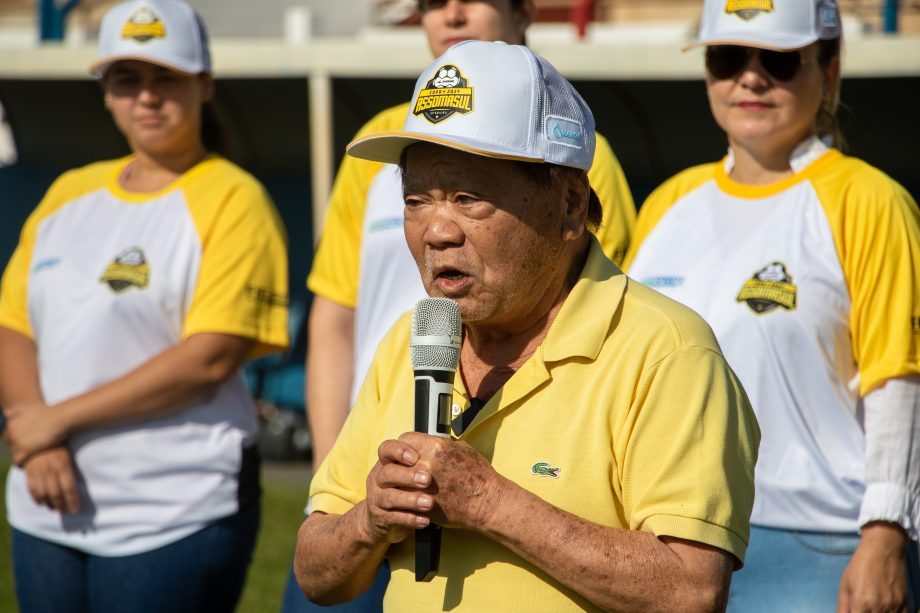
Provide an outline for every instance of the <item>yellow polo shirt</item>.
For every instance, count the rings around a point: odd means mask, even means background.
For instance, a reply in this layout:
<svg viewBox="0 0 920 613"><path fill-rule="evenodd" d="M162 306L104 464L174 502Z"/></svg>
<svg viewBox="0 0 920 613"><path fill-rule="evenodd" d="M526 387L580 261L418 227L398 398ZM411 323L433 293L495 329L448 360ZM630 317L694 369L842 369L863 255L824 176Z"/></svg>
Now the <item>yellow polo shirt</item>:
<svg viewBox="0 0 920 613"><path fill-rule="evenodd" d="M688 539L719 547L743 561L753 500L753 472L760 432L743 389L724 360L709 327L696 313L624 276L594 241L583 272L538 350L486 404L460 437L484 455L499 473L557 507L601 525ZM393 573L384 603L388 611L594 611L598 608L535 566L482 535L456 529L444 529L439 574L429 583L415 583L413 539L391 546L388 555ZM402 317L382 342L357 403L336 444L311 484L312 510L342 515L366 496L365 479L375 463L378 444L413 428L413 379L408 346L410 316ZM454 385L454 404L461 410L470 406L470 397L458 375Z"/></svg>

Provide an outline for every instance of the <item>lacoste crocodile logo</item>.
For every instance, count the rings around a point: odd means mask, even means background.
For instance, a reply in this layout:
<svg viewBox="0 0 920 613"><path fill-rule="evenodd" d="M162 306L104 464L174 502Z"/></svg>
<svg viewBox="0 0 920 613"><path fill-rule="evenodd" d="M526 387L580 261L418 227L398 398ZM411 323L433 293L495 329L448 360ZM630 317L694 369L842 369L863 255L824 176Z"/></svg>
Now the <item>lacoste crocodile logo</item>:
<svg viewBox="0 0 920 613"><path fill-rule="evenodd" d="M533 465L531 469L533 474L540 476L547 477L558 478L559 467L551 467L549 463L545 462L538 462Z"/></svg>

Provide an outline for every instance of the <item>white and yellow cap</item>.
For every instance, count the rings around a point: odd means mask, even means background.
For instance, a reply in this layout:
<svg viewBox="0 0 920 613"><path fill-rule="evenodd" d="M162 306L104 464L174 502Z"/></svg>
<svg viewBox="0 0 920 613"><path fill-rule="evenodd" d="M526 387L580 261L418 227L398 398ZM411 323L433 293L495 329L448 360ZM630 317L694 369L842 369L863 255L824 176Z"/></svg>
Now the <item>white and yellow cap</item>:
<svg viewBox="0 0 920 613"><path fill-rule="evenodd" d="M179 0L132 0L115 6L106 13L101 24L99 38L99 59L91 65L90 70L95 77L101 78L113 63L120 60L138 60L153 63L186 74L211 73L211 60L206 29L199 15L187 4Z"/></svg>
<svg viewBox="0 0 920 613"><path fill-rule="evenodd" d="M388 163L398 163L403 150L413 143L428 142L487 157L540 163L545 162L587 170L591 167L595 146L595 123L590 109L572 85L548 62L525 47L497 42L465 41L450 48L427 68L417 81L403 131L371 134L358 139L348 145L347 152L354 157Z"/></svg>
<svg viewBox="0 0 920 613"><path fill-rule="evenodd" d="M703 10L698 38L687 48L704 45L733 44L778 50L788 50L801 48L820 40L839 38L841 34L841 20L836 0L704 0Z"/></svg>

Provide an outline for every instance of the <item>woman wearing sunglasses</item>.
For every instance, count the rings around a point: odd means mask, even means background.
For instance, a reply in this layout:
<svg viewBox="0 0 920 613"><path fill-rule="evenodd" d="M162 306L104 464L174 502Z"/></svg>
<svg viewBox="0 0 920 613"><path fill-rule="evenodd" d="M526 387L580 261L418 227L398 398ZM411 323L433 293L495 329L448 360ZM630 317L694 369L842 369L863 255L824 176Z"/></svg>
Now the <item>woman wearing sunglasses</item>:
<svg viewBox="0 0 920 613"><path fill-rule="evenodd" d="M920 507L920 215L912 196L882 172L840 152L841 140L835 118L840 82L840 19L835 2L824 0L705 0L698 45L706 45L706 86L714 119L727 135L729 150L724 160L683 171L658 188L641 208L634 240L626 261L630 276L694 308L706 318L751 398L762 430L750 540L743 569L733 577L730 611L832 611L903 611L916 608L918 588L916 544Z"/></svg>

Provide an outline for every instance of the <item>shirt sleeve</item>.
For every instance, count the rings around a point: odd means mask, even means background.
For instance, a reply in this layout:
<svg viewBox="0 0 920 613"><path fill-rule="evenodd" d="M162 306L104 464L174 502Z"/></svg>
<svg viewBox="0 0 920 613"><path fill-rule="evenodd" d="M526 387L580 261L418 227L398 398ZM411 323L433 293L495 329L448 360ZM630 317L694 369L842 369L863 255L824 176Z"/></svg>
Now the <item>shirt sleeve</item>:
<svg viewBox="0 0 920 613"><path fill-rule="evenodd" d="M182 338L204 332L231 334L255 340L256 344L251 357L286 348L289 344L287 320L288 293L286 237L280 217L263 187L252 179L235 185L216 211L212 220L204 226L199 225L202 252L197 283L184 323Z"/></svg>
<svg viewBox="0 0 920 613"><path fill-rule="evenodd" d="M899 185L879 171L867 166L855 171L841 193L829 196L844 207L835 232L843 268L851 299L850 327L853 352L860 371L859 392L862 397L888 379L920 372L920 212L911 196Z"/></svg>
<svg viewBox="0 0 920 613"><path fill-rule="evenodd" d="M70 173L65 173L53 183L35 210L30 214L21 231L19 242L7 265L0 283L0 325L33 339L33 335L28 310L28 279L40 222L60 207L66 198L62 193L67 191L63 186L67 183Z"/></svg>
<svg viewBox="0 0 920 613"><path fill-rule="evenodd" d="M0 326L7 328L31 338L33 337L28 311L28 285L29 267L32 257L32 252L34 245L34 230L28 222L21 233L20 241L10 259L4 272L0 286Z"/></svg>
<svg viewBox="0 0 920 613"><path fill-rule="evenodd" d="M884 521L900 525L914 542L920 537L920 449L920 377L890 379L881 386L870 391L864 399L866 442L866 491L863 498L858 522L860 526L873 521Z"/></svg>
<svg viewBox="0 0 920 613"><path fill-rule="evenodd" d="M603 211L602 223L596 234L605 254L618 265L622 262L630 243L636 219L636 212L632 195L623 170L608 141L601 134L596 134L596 147L592 166L588 174L590 183L601 203Z"/></svg>
<svg viewBox="0 0 920 613"><path fill-rule="evenodd" d="M690 168L669 179L657 188L646 198L639 211L631 241L623 263L623 271L628 271L644 241L662 218L677 201L707 181L712 179L715 164L706 164Z"/></svg>
<svg viewBox="0 0 920 613"><path fill-rule="evenodd" d="M384 439L397 437L401 433L412 429L411 412L404 411L405 423L392 424L398 416L386 413L385 407L392 396L410 398L415 383L410 370L394 370L394 364L409 369L408 357L399 353L406 348L404 339L408 337L409 319L404 316L382 340L353 407L332 449L315 473L310 485L309 510L342 515L366 497L366 478L377 461L377 448ZM411 390L402 388L410 385Z"/></svg>
<svg viewBox="0 0 920 613"><path fill-rule="evenodd" d="M741 385L719 353L706 347L684 346L670 353L652 366L640 380L636 390L636 399L618 452L624 509L630 529L651 531L657 535L667 535L707 544L731 553L742 564L749 537L749 524L754 498L754 468L760 436L756 419Z"/></svg>
<svg viewBox="0 0 920 613"><path fill-rule="evenodd" d="M308 288L314 293L346 307L355 308L357 304L362 236L368 193L375 178L384 164L356 158L347 155L343 158L335 180L325 216L322 233L307 282ZM383 111L373 118L358 131L354 138L358 138L367 134L395 129L403 125L408 107L407 103Z"/></svg>

